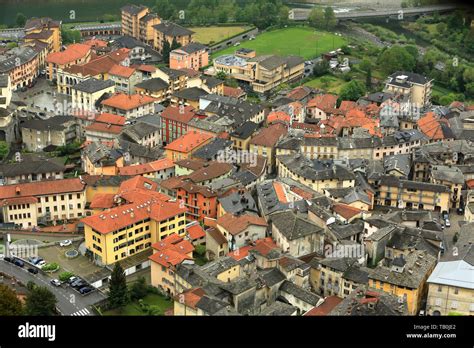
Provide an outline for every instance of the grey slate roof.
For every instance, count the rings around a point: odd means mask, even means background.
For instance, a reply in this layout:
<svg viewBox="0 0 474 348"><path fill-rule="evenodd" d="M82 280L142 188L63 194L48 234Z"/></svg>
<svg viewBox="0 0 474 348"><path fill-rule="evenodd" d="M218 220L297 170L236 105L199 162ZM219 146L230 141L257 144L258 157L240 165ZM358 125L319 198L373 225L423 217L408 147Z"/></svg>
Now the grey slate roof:
<svg viewBox="0 0 474 348"><path fill-rule="evenodd" d="M26 122L21 123L21 128L36 129L34 130L43 131L50 130L61 131L65 129L64 124L68 122L75 121L75 117L71 116L55 116L45 120L34 119L25 121Z"/></svg>
<svg viewBox="0 0 474 348"><path fill-rule="evenodd" d="M306 303L311 305L316 306L321 298L317 295L300 287L293 283L289 281L285 280L281 286L279 290L292 295L296 298Z"/></svg>
<svg viewBox="0 0 474 348"><path fill-rule="evenodd" d="M165 81L160 78L152 78L144 81L135 85L135 87L141 88L146 90L149 91L157 91L165 89L168 89L169 85Z"/></svg>
<svg viewBox="0 0 474 348"><path fill-rule="evenodd" d="M153 28L161 32L167 36L175 37L191 35L195 33L193 31L183 27L179 25L169 21L164 21L161 23L153 26Z"/></svg>
<svg viewBox="0 0 474 348"><path fill-rule="evenodd" d="M114 81L110 80L101 80L94 78L90 78L88 79L73 86L72 85L72 89L73 89L87 93L94 93L113 86L115 85Z"/></svg>
<svg viewBox="0 0 474 348"><path fill-rule="evenodd" d="M216 158L220 153L220 151L224 151L224 149L228 148L232 145L232 141L226 139L220 138L215 138L210 142L193 153L193 157L201 158L205 160L211 160Z"/></svg>
<svg viewBox="0 0 474 348"><path fill-rule="evenodd" d="M305 236L313 234L322 233L323 231L319 226L305 218L296 214L292 211L288 210L289 211L278 212L271 214L270 217L272 224L277 227L281 234L282 234L290 241L305 237Z"/></svg>

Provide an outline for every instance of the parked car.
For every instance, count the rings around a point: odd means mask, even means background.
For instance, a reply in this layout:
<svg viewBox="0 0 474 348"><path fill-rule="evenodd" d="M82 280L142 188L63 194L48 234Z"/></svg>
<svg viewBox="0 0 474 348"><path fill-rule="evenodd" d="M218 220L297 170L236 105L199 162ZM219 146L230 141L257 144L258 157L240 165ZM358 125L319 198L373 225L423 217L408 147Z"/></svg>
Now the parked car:
<svg viewBox="0 0 474 348"><path fill-rule="evenodd" d="M451 225L451 224L449 219L446 219L445 221L445 225L446 227L450 227Z"/></svg>
<svg viewBox="0 0 474 348"><path fill-rule="evenodd" d="M70 240L64 240L62 241L58 244L62 247L70 246L72 243L72 241Z"/></svg>
<svg viewBox="0 0 474 348"><path fill-rule="evenodd" d="M61 282L57 279L52 279L50 282L52 285L57 286L57 287L61 285Z"/></svg>
<svg viewBox="0 0 474 348"><path fill-rule="evenodd" d="M84 280L80 279L79 279L71 284L71 286L74 288L78 289L86 285L88 285Z"/></svg>
<svg viewBox="0 0 474 348"><path fill-rule="evenodd" d="M79 280L79 278L75 276L70 277L67 281L67 283L71 285L73 283L78 280Z"/></svg>
<svg viewBox="0 0 474 348"><path fill-rule="evenodd" d="M443 211L442 213L442 217L444 220L449 219L449 215L447 211Z"/></svg>
<svg viewBox="0 0 474 348"><path fill-rule="evenodd" d="M34 268L30 267L29 269L28 267L28 272L32 273L33 274L38 274L38 272L39 272L37 268Z"/></svg>
<svg viewBox="0 0 474 348"><path fill-rule="evenodd" d="M36 264L36 266L42 268L45 264L46 266L46 261L42 260L40 261Z"/></svg>
<svg viewBox="0 0 474 348"><path fill-rule="evenodd" d="M464 215L464 208L458 208L457 210L457 214L460 215Z"/></svg>
<svg viewBox="0 0 474 348"><path fill-rule="evenodd" d="M30 258L29 259L29 260L32 264L37 265L40 261L44 261L43 258L37 257L32 257Z"/></svg>
<svg viewBox="0 0 474 348"><path fill-rule="evenodd" d="M235 47L240 45L240 42L236 42L234 45Z"/></svg>
<svg viewBox="0 0 474 348"><path fill-rule="evenodd" d="M12 259L9 257L4 257L3 260L7 262L12 262Z"/></svg>
<svg viewBox="0 0 474 348"><path fill-rule="evenodd" d="M24 262L22 260L15 258L13 261L13 262L15 265L20 267L24 267Z"/></svg>
<svg viewBox="0 0 474 348"><path fill-rule="evenodd" d="M90 287L87 286L80 288L79 291L81 294L86 294L92 291L93 289Z"/></svg>

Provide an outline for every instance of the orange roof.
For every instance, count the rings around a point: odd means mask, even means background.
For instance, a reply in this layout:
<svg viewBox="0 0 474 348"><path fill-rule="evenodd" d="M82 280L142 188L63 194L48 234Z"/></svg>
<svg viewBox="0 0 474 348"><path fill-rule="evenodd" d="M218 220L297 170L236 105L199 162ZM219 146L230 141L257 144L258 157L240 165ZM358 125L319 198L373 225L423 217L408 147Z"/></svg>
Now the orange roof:
<svg viewBox="0 0 474 348"><path fill-rule="evenodd" d="M95 208L99 209L103 209L112 208L114 205L114 198L116 195L112 193L97 193L92 200L90 206L90 208L95 209Z"/></svg>
<svg viewBox="0 0 474 348"><path fill-rule="evenodd" d="M282 111L272 111L267 117L267 123L269 124L280 121L281 122L287 123L289 124L291 119L290 115Z"/></svg>
<svg viewBox="0 0 474 348"><path fill-rule="evenodd" d="M0 206L5 206L17 204L33 204L38 202L38 199L35 197L29 196L31 197L16 197L10 198L0 201Z"/></svg>
<svg viewBox="0 0 474 348"><path fill-rule="evenodd" d="M227 255L238 261L248 256L250 251L253 250L257 251L260 255L267 256L269 252L275 249L279 249L271 237L267 237L265 238L256 240L254 243L255 244L244 246L234 251L228 253Z"/></svg>
<svg viewBox="0 0 474 348"><path fill-rule="evenodd" d="M233 98L238 98L244 95L245 95L245 93L241 88L237 88L226 86L224 84L224 88L223 92L224 96L235 97Z"/></svg>
<svg viewBox="0 0 474 348"><path fill-rule="evenodd" d="M280 138L285 135L288 131L287 127L279 122L275 124L268 126L270 127L263 128L250 140L250 144L268 147L274 147Z"/></svg>
<svg viewBox="0 0 474 348"><path fill-rule="evenodd" d="M103 101L102 100L102 105L108 106L122 110L130 110L155 102L156 99L146 95L134 94L130 95L119 93L115 95Z"/></svg>
<svg viewBox="0 0 474 348"><path fill-rule="evenodd" d="M352 101L348 101L344 100L343 102L342 100L340 107L339 105L339 110L343 111L345 113L353 109L355 109L358 107L356 102Z"/></svg>
<svg viewBox="0 0 474 348"><path fill-rule="evenodd" d="M107 113L103 113L99 115L95 118L96 123L97 122L106 123L114 125L118 125L122 126L125 124L126 118L123 116Z"/></svg>
<svg viewBox="0 0 474 348"><path fill-rule="evenodd" d="M248 245L246 246L244 246L238 249L228 253L227 255L237 261L239 261L243 259L248 256L249 252L253 247L254 246Z"/></svg>
<svg viewBox="0 0 474 348"><path fill-rule="evenodd" d="M188 254L194 251L194 246L190 242L175 234L172 234L167 237L159 242L152 244L151 247L155 250L154 254L149 257L149 259L165 267L175 266L181 263L185 260L190 260L193 258L187 255Z"/></svg>
<svg viewBox="0 0 474 348"><path fill-rule="evenodd" d="M64 69L64 71L74 74L80 74L83 76L95 76L101 74L108 73L115 65L120 63L128 57L129 49L124 48L111 52L106 55L102 56L98 56L91 60L87 63L80 65L73 65L69 67Z"/></svg>
<svg viewBox="0 0 474 348"><path fill-rule="evenodd" d="M170 160L166 158L160 159L155 161L142 164L134 165L127 166L119 168L119 175L139 175L146 174L168 169L174 167L174 163Z"/></svg>
<svg viewBox="0 0 474 348"><path fill-rule="evenodd" d="M280 182L273 182L273 186L275 190L278 200L283 203L287 203L288 201L286 195L285 190L283 186Z"/></svg>
<svg viewBox="0 0 474 348"><path fill-rule="evenodd" d="M307 105L308 108L315 107L324 111L329 111L335 108L338 97L336 95L330 94L322 94L324 95L319 95L309 101Z"/></svg>
<svg viewBox="0 0 474 348"><path fill-rule="evenodd" d="M64 51L50 53L45 60L49 63L57 64L59 65L63 65L75 62L75 61L84 57L91 51L91 47L88 45L78 43L69 45Z"/></svg>
<svg viewBox="0 0 474 348"><path fill-rule="evenodd" d="M164 118L180 122L186 124L190 122L194 117L195 115L194 108L191 106L179 106L181 107L173 106L169 106L161 112L161 117Z"/></svg>
<svg viewBox="0 0 474 348"><path fill-rule="evenodd" d="M192 241L197 240L201 238L205 237L205 232L201 226L202 225L196 224L187 228L187 232L189 236L189 237Z"/></svg>
<svg viewBox="0 0 474 348"><path fill-rule="evenodd" d="M147 178L145 178L141 176L136 176L132 178L122 182L120 185L120 192L130 191L136 189L144 189L155 190L158 188L158 184L155 182Z"/></svg>
<svg viewBox="0 0 474 348"><path fill-rule="evenodd" d="M218 218L217 219L217 224L221 226L231 234L236 235L240 233L246 229L251 225L255 225L262 226L266 227L267 225L266 221L262 217L251 215L246 214L237 216L233 216L235 215L228 213Z"/></svg>
<svg viewBox="0 0 474 348"><path fill-rule="evenodd" d="M175 296L174 299L177 301L184 301L184 304L188 307L195 309L197 304L205 294L204 290L201 288L194 288L196 289L191 289L184 292Z"/></svg>
<svg viewBox="0 0 474 348"><path fill-rule="evenodd" d="M72 178L68 179L64 179L40 181L35 182L0 186L0 200L15 198L37 196L56 194L83 191L85 186L79 178Z"/></svg>
<svg viewBox="0 0 474 348"><path fill-rule="evenodd" d="M342 299L336 296L329 296L325 298L323 303L319 306L315 307L303 315L305 316L325 316L329 314L341 301L342 303Z"/></svg>
<svg viewBox="0 0 474 348"><path fill-rule="evenodd" d="M85 128L85 131L93 131L107 133L116 134L120 134L122 130L122 126L107 124L105 123L95 122Z"/></svg>
<svg viewBox="0 0 474 348"><path fill-rule="evenodd" d="M433 140L441 140L445 138L443 130L441 124L441 120L437 119L435 112L429 112L417 121L418 127L422 133L423 133L428 137Z"/></svg>
<svg viewBox="0 0 474 348"><path fill-rule="evenodd" d="M210 139L214 138L212 135L204 133L199 133L195 131L191 131L183 135L172 142L170 144L166 145L165 149L168 150L186 153L190 152L199 147L207 143Z"/></svg>
<svg viewBox="0 0 474 348"><path fill-rule="evenodd" d="M167 202L155 200L149 203L145 202L141 204L136 203L124 205L107 210L100 214L98 214L84 218L81 221L85 224L91 227L96 231L103 234L107 234L133 224L144 220L148 218L158 221L162 221L186 212L187 208L181 208L179 203L175 202Z"/></svg>
<svg viewBox="0 0 474 348"><path fill-rule="evenodd" d="M108 45L107 41L102 40L98 39L89 39L89 40L82 42L82 44L87 45L93 47L107 47Z"/></svg>
<svg viewBox="0 0 474 348"><path fill-rule="evenodd" d="M360 213L363 210L341 203L335 203L333 206L333 211L346 219L350 219Z"/></svg>
<svg viewBox="0 0 474 348"><path fill-rule="evenodd" d="M116 64L109 70L109 74L118 76L126 78L129 78L136 70L132 68Z"/></svg>
<svg viewBox="0 0 474 348"><path fill-rule="evenodd" d="M138 65L134 64L136 65L131 65L131 67L137 70L145 72L149 72L152 73L156 71L156 67L152 65L145 65L147 64Z"/></svg>

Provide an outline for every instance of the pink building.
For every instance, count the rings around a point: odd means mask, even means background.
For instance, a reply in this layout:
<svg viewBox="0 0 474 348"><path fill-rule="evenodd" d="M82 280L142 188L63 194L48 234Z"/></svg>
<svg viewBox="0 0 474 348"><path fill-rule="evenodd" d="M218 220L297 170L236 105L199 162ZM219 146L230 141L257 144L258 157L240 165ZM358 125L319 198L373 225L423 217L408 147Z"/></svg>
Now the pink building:
<svg viewBox="0 0 474 348"><path fill-rule="evenodd" d="M207 66L209 63L209 54L206 46L199 43L192 42L185 46L177 48L170 53L169 65L171 69L181 69L185 68L189 69L198 70L203 67Z"/></svg>

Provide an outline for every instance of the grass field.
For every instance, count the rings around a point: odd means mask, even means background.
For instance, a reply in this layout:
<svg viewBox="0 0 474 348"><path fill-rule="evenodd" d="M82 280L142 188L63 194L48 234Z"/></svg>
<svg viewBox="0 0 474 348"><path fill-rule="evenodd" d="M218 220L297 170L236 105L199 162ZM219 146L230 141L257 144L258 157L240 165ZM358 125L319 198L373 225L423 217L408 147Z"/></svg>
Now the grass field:
<svg viewBox="0 0 474 348"><path fill-rule="evenodd" d="M292 27L290 28L279 29L263 33L257 36L255 40L243 42L238 48L242 47L256 50L257 54L273 54L285 56L288 55L297 55L307 59L313 58L321 54L341 47L346 44L346 39L327 32L320 32L308 27ZM223 50L213 53L212 58L225 54L232 54L238 47L230 47Z"/></svg>
<svg viewBox="0 0 474 348"><path fill-rule="evenodd" d="M347 82L342 79L331 75L324 75L326 76L316 78L309 81L304 84L306 86L312 87L313 88L322 89L328 92L336 93L336 94L340 92L341 87Z"/></svg>
<svg viewBox="0 0 474 348"><path fill-rule="evenodd" d="M135 301L128 304L122 308L118 309L111 310L104 312L104 315L117 315L134 316L145 315L141 309L137 301ZM164 312L172 307L172 302L166 299L162 296L157 294L149 294L143 298L143 302L150 305L154 306L158 306Z"/></svg>
<svg viewBox="0 0 474 348"><path fill-rule="evenodd" d="M199 42L204 44L208 44L217 42L221 41L238 34L250 28L246 26L215 26L211 27L194 27L188 28L196 33L194 36L195 40Z"/></svg>

